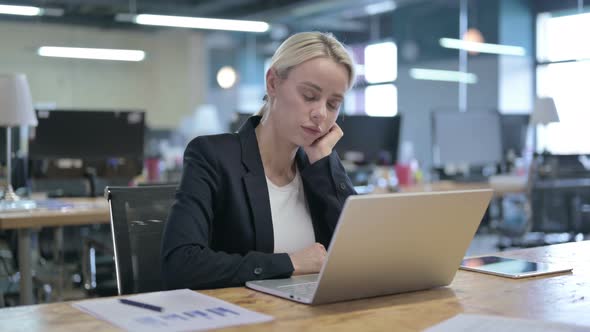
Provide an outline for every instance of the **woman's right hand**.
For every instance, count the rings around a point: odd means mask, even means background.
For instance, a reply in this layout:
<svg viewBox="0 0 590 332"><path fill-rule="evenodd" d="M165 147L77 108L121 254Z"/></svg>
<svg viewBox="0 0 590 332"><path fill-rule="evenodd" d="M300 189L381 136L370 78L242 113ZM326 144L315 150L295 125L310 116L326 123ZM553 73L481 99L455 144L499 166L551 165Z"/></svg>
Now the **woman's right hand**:
<svg viewBox="0 0 590 332"><path fill-rule="evenodd" d="M289 254L294 270L293 275L297 275L319 273L320 270L324 262L325 257L327 253L325 247L319 243L315 243L315 244L295 252Z"/></svg>
<svg viewBox="0 0 590 332"><path fill-rule="evenodd" d="M303 148L309 160L310 164L312 164L321 159L331 154L334 147L338 141L342 138L344 134L342 130L335 122L330 129L322 136L317 139L309 146L304 146Z"/></svg>

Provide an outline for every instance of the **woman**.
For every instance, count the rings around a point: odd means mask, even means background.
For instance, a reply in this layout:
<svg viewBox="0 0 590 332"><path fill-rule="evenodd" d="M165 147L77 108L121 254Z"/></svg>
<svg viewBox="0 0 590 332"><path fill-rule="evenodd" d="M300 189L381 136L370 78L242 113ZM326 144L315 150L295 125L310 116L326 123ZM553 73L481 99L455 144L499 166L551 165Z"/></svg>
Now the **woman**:
<svg viewBox="0 0 590 332"><path fill-rule="evenodd" d="M287 277L296 274L319 273L343 204L347 197L355 192L333 147L344 134L335 122L346 91L352 86L355 75L353 61L342 45L332 35L314 32L292 35L277 49L266 75L266 89L265 104L257 116L251 117L237 133L197 137L187 146L184 157L184 171L164 233L162 249L162 264L164 284L167 289L182 288L198 289L239 286L250 280Z"/></svg>

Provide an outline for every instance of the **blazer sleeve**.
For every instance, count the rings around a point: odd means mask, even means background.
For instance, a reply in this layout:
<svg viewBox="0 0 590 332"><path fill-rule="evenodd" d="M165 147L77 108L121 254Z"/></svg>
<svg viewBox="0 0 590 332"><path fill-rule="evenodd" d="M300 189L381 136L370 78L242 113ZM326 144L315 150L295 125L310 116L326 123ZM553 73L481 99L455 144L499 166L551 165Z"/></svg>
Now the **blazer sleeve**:
<svg viewBox="0 0 590 332"><path fill-rule="evenodd" d="M330 155L323 158L312 164L306 166L301 172L301 176L306 188L307 201L311 211L319 214L322 221L326 223L331 235L334 231L344 204L348 196L357 194L336 152L334 150Z"/></svg>
<svg viewBox="0 0 590 332"><path fill-rule="evenodd" d="M199 137L192 141L185 150L183 175L164 231L161 254L162 258L162 275L165 289L187 288L200 289L239 286L250 280L284 277L290 276L294 270L288 254L276 254L251 251L244 255L227 253L211 249L209 245L214 215L215 197L219 193L221 181L215 151L206 137Z"/></svg>

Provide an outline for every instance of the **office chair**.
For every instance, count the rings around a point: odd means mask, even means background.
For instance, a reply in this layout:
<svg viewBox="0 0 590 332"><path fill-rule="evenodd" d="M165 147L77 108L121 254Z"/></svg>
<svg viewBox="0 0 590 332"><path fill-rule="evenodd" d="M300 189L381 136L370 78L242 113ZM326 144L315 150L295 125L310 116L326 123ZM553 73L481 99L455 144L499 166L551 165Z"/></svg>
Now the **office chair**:
<svg viewBox="0 0 590 332"><path fill-rule="evenodd" d="M506 233L511 239L498 248L502 249L509 247L532 247L572 241L577 239L580 235L590 233L590 215L588 207L590 200L590 182L586 181L589 172L561 167L571 156L556 156L544 155L533 159L529 173L526 195L524 202L526 221L522 226L520 234Z"/></svg>
<svg viewBox="0 0 590 332"><path fill-rule="evenodd" d="M160 245L165 223L167 219L177 186L172 184L163 186L123 187L106 187L104 196L108 199L111 215L111 226L115 256L116 276L119 295L162 290L160 251Z"/></svg>
<svg viewBox="0 0 590 332"><path fill-rule="evenodd" d="M536 165L531 161L526 179L525 187L522 193L506 194L503 195L500 202L500 216L501 222L493 227L499 232L500 239L496 247L501 251L514 247L521 248L526 248L544 245L544 239L537 234L531 232L533 228L533 218L531 204L531 198L535 180Z"/></svg>

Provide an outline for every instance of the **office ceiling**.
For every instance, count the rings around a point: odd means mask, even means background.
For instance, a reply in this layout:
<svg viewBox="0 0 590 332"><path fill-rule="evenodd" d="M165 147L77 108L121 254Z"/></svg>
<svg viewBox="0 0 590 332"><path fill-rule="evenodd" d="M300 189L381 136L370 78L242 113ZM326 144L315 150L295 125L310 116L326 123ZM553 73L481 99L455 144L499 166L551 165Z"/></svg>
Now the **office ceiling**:
<svg viewBox="0 0 590 332"><path fill-rule="evenodd" d="M398 24L395 29L412 30L411 26L418 26L429 23L418 17L431 17L433 13L449 13L448 9L457 10L461 0L0 0L0 4L17 5L28 5L56 9L61 15L27 18L4 15L0 16L0 20L70 24L106 28L141 29L160 29L156 27L139 26L126 22L115 21L116 14L137 13L257 20L269 22L275 27L282 27L286 29L272 29L282 31L282 35L268 36L274 39L282 39L286 33L308 30L330 31L348 41L375 39L375 35L380 36L389 35L393 24ZM554 7L573 6L577 0L530 0L534 12L559 9ZM403 8L401 17L398 13L396 23L392 21L392 11L371 17L366 10L367 5L378 5L388 1L395 4L396 12ZM381 31L376 33L375 26Z"/></svg>
<svg viewBox="0 0 590 332"><path fill-rule="evenodd" d="M0 0L0 4L15 5L28 5L62 10L64 14L53 16L43 16L34 19L40 21L108 27L132 27L132 25L114 21L115 15L122 13L145 13L169 15L259 20L290 26L296 30L315 29L358 32L368 30L367 15L364 9L367 5L383 3L390 0L216 0L212 1L208 0ZM459 0L392 0L398 8L408 3L425 2L455 2ZM24 20L24 18L8 18L12 20Z"/></svg>
<svg viewBox="0 0 590 332"><path fill-rule="evenodd" d="M106 28L156 29L152 27L139 26L115 20L115 15L123 13L145 13L169 15L239 19L262 20L276 25L283 24L289 31L318 30L349 34L369 34L371 29L371 18L366 10L367 5L378 5L388 1L395 4L395 8L414 7L423 12L437 12L444 8L458 8L461 0L0 0L0 4L17 5L28 5L56 9L61 15L26 18L1 15L0 20L15 20L95 26ZM574 6L578 0L531 0L533 11L555 10L563 7Z"/></svg>

